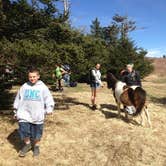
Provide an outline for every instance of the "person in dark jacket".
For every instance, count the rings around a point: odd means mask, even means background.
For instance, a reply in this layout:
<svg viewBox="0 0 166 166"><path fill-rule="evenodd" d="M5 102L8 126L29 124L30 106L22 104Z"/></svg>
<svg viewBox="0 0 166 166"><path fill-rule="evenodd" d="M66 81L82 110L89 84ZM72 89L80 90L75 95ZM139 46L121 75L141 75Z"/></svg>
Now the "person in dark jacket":
<svg viewBox="0 0 166 166"><path fill-rule="evenodd" d="M129 86L140 86L140 87L142 86L139 72L133 69L134 65L132 64L127 64L126 69L121 71L122 81L124 82Z"/></svg>

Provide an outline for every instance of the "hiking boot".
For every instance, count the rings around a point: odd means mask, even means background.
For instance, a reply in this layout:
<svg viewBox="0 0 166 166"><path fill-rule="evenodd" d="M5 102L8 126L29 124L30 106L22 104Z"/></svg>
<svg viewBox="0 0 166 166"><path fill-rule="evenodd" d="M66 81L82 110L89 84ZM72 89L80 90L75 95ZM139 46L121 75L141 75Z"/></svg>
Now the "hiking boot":
<svg viewBox="0 0 166 166"><path fill-rule="evenodd" d="M32 147L31 148L31 144L25 144L24 146L20 151L19 155L20 157L24 157L28 151L30 151Z"/></svg>
<svg viewBox="0 0 166 166"><path fill-rule="evenodd" d="M33 153L33 155L34 157L39 155L40 153L39 146L34 146Z"/></svg>

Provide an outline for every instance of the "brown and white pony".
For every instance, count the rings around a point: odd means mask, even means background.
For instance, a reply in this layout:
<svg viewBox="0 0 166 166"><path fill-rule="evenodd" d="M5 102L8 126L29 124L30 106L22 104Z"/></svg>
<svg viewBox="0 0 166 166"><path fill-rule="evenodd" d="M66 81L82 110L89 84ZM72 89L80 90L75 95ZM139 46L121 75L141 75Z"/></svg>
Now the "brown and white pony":
<svg viewBox="0 0 166 166"><path fill-rule="evenodd" d="M142 88L137 86L129 87L123 82L117 79L111 72L107 72L107 86L110 90L110 87L113 91L113 93L116 103L117 103L118 115L120 117L121 110L120 107L121 103L124 107L127 106L133 106L135 107L135 111L132 115L134 116L141 115L141 125L143 125L143 110L144 112L146 117L149 125L151 128L151 123L150 119L149 114L146 103L146 91ZM128 117L127 112L125 112L125 116Z"/></svg>

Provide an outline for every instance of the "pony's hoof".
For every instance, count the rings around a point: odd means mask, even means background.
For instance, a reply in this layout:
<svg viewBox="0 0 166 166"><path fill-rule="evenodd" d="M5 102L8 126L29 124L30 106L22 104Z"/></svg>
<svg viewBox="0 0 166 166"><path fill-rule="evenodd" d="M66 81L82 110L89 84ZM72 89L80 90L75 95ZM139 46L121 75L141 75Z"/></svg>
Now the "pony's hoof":
<svg viewBox="0 0 166 166"><path fill-rule="evenodd" d="M140 126L144 127L145 125L145 124L141 122L140 125Z"/></svg>
<svg viewBox="0 0 166 166"><path fill-rule="evenodd" d="M149 128L152 129L152 125L150 124L149 123Z"/></svg>

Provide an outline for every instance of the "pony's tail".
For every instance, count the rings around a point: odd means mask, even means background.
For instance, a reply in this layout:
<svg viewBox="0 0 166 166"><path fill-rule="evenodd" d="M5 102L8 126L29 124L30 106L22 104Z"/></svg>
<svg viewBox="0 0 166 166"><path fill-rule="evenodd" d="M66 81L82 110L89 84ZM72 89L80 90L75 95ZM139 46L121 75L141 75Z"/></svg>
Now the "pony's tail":
<svg viewBox="0 0 166 166"><path fill-rule="evenodd" d="M136 116L140 114L145 104L146 98L146 91L140 87L137 87L134 92L134 105L136 109L136 112L132 115L135 116Z"/></svg>

